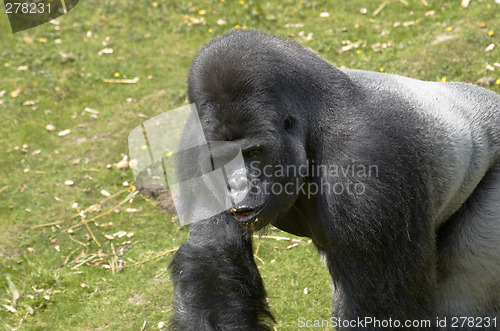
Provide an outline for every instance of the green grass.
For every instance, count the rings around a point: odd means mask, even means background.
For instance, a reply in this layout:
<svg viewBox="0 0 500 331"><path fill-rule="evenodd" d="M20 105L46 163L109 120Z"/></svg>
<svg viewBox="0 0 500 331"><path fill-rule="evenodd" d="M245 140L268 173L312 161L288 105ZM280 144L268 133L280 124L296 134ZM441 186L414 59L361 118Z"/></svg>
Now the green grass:
<svg viewBox="0 0 500 331"><path fill-rule="evenodd" d="M104 199L101 190L114 193L124 189L123 182L134 183L131 171L106 167L119 161L127 151L127 133L146 119L186 103L186 79L190 62L200 47L212 37L231 30L235 26L257 28L293 38L314 49L337 66L395 73L421 79L475 82L486 75L500 80L500 67L488 72L486 67L500 61L498 39L500 34L499 5L493 0L472 0L468 9L461 8L458 1L430 1L427 8L420 0L389 1L376 17L372 15L383 1L254 0L236 1L164 1L155 6L152 1L115 0L111 1L81 1L73 11L58 19L59 25L47 24L12 35L5 14L0 15L0 87L1 92L0 168L0 328L33 330L156 329L159 323L167 321L171 310L172 288L167 269L172 254L166 254L143 263L121 269L120 265L142 261L176 247L188 237L188 231L179 227L172 217L139 196L103 217L89 225L96 242L83 225L70 233L62 231L82 220L78 217L57 225L32 228L36 225L65 220ZM328 319L330 309L330 279L313 246L305 238L291 249L286 249L293 242L262 238L254 241L259 248L257 263L262 273L279 330L296 330L299 315L311 319ZM91 218L113 208L129 194L124 192L103 204L101 211L87 212L86 217ZM115 78L115 73L126 79L140 78L136 84L115 84L102 81ZM121 231L134 235L108 240L109 236ZM357 48L339 52L348 42L358 44ZM86 107L100 111L97 119L92 118ZM103 48L113 48L113 54L97 55ZM297 238L275 230L270 235ZM488 88L500 93L500 85L494 84ZM492 42L497 45L491 52L484 51ZM60 137L56 133L70 129L70 134ZM48 123L57 129L51 132L44 129ZM320 12L328 12L330 17L320 17ZM75 182L72 186L64 185L67 180ZM303 39L309 32L313 40ZM368 14L359 13L364 6ZM476 26L484 21L486 28ZM299 28L289 24L305 24ZM425 16L432 9L435 15ZM126 212L131 207L138 212Z"/></svg>

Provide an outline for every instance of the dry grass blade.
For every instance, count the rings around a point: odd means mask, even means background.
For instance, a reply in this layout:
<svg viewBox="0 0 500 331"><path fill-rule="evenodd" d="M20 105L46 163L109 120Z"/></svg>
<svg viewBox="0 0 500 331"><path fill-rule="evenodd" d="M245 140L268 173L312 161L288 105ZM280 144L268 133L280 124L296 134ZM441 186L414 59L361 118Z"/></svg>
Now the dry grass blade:
<svg viewBox="0 0 500 331"><path fill-rule="evenodd" d="M372 14L372 16L376 16L385 8L388 3L388 1L384 1Z"/></svg>
<svg viewBox="0 0 500 331"><path fill-rule="evenodd" d="M54 225L58 225L63 224L71 220L80 216L80 212L79 214L74 215L67 219L66 220L56 221L48 223L36 225L31 228L34 228L45 227ZM127 188L120 191L108 197L107 197L96 204L98 205L102 204L111 199L119 195L128 190L133 189L135 188L133 187L129 188ZM93 205L82 211L85 213L92 209L95 205Z"/></svg>
<svg viewBox="0 0 500 331"><path fill-rule="evenodd" d="M85 225L109 214L124 204L128 201L138 193L138 191L134 189L125 199L116 205L104 212L90 219L84 220L82 223L76 224L70 227L63 230L62 231L62 232L66 232L75 228Z"/></svg>
<svg viewBox="0 0 500 331"><path fill-rule="evenodd" d="M273 239L278 241L285 240L291 240L291 238L286 237L270 236L262 236L254 235L254 238L260 238L269 239Z"/></svg>
<svg viewBox="0 0 500 331"><path fill-rule="evenodd" d="M142 264L151 260L153 260L170 253L177 251L179 247L177 247L172 249L171 249L164 252L160 253L157 255L141 261L126 265L122 266L125 267L129 267L137 265Z"/></svg>
<svg viewBox="0 0 500 331"><path fill-rule="evenodd" d="M109 83L114 83L129 84L133 84L137 83L137 80L133 79L103 79L104 82Z"/></svg>
<svg viewBox="0 0 500 331"><path fill-rule="evenodd" d="M265 264L265 263L258 255L258 253L261 243L260 241L257 246L256 250L254 254L254 257L260 261L261 263Z"/></svg>
<svg viewBox="0 0 500 331"><path fill-rule="evenodd" d="M85 247L87 247L87 246L86 244L79 241L74 238L74 237L70 235L69 238L73 241Z"/></svg>
<svg viewBox="0 0 500 331"><path fill-rule="evenodd" d="M97 247L101 247L101 245L96 238L94 234L90 228L87 221L86 223L85 221L85 219L82 213L82 219L87 229L95 243L99 246Z"/></svg>

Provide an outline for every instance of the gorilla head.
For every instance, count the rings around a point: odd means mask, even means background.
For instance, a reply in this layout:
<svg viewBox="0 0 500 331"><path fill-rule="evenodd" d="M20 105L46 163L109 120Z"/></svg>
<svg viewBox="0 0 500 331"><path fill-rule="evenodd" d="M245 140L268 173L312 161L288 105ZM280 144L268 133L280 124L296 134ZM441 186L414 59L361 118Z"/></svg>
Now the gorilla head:
<svg viewBox="0 0 500 331"><path fill-rule="evenodd" d="M190 101L196 104L207 141L229 141L237 144L243 153L247 170L246 174L237 173L229 176L228 181L232 189L237 188L242 176L246 176L250 184L250 191L245 200L229 211L234 219L242 224L257 230L274 220L279 219L289 213L303 183L308 164L306 152L307 138L308 108L313 108L317 102L321 102L313 86L296 85L296 81L306 79L290 68L299 61L305 65L313 59L320 59L312 54L300 55L296 49L298 45L286 43L281 38L264 39L254 38L255 30L228 35L223 39L216 39L202 50L194 62L188 80L188 92ZM275 44L273 48L266 47L270 42ZM255 51L265 48L262 52ZM284 52L286 56L278 55Z"/></svg>

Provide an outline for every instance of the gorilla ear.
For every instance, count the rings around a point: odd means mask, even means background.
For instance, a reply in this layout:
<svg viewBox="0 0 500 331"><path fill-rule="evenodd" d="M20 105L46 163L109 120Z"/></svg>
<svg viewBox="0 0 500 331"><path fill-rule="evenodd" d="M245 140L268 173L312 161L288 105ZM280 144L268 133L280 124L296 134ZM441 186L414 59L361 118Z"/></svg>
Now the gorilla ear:
<svg viewBox="0 0 500 331"><path fill-rule="evenodd" d="M285 130L289 132L292 131L292 130L295 125L295 119L293 117L289 116L284 120L284 126Z"/></svg>

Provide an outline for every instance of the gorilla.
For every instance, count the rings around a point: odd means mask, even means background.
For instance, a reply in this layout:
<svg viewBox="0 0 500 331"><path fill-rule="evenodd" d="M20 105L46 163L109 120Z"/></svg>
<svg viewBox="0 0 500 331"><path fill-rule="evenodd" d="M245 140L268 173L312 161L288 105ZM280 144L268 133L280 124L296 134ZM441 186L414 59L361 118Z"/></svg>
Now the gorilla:
<svg viewBox="0 0 500 331"><path fill-rule="evenodd" d="M269 224L295 235L309 237L324 258L333 283L332 318L340 329L375 330L415 326L407 322L427 320L431 323L418 329L498 329L500 325L500 95L482 88L459 82L426 82L390 74L337 68L313 51L291 41L256 30L236 30L210 41L195 58L188 77L188 98L196 107L207 141L226 141L237 145L243 155L246 173L228 176L228 185L238 188L242 179L251 182L251 189L243 200L230 209L204 220L191 224L189 241L180 247L170 265L175 291L175 307L171 325L174 330L271 330L274 320L269 308L263 283L253 258L252 234Z"/></svg>

